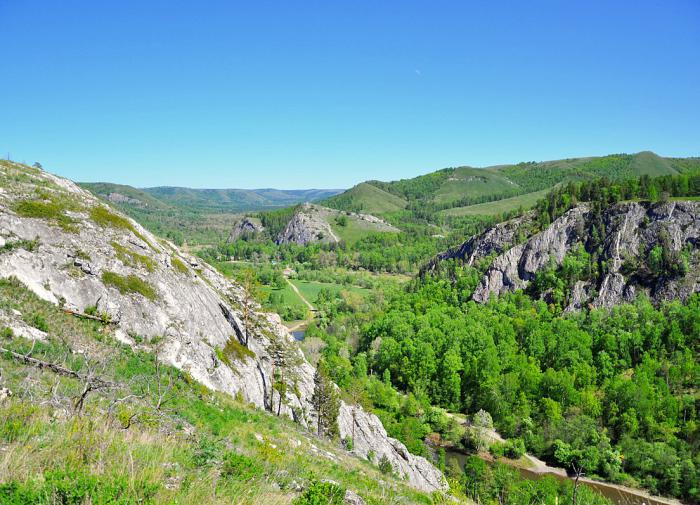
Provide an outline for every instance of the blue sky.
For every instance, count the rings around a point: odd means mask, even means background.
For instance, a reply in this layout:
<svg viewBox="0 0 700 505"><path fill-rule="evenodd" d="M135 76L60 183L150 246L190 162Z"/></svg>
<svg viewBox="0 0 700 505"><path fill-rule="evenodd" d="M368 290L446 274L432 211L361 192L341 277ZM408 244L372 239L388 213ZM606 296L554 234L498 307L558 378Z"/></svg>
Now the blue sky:
<svg viewBox="0 0 700 505"><path fill-rule="evenodd" d="M0 80L0 153L21 161L41 161L48 170L81 181L112 181L140 186L175 185L198 187L348 187L363 180L406 178L448 166L492 164L646 150L673 156L700 155L700 4L697 0L571 1L278 1L23 1L0 0L2 76Z"/></svg>

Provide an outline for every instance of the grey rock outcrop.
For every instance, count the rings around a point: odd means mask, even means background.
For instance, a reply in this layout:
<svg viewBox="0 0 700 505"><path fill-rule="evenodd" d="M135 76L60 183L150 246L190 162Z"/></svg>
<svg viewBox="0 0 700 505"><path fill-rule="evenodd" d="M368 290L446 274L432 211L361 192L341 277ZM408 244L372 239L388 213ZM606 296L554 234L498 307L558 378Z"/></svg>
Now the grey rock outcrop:
<svg viewBox="0 0 700 505"><path fill-rule="evenodd" d="M258 219L245 216L235 222L228 237L227 242L233 242L244 237L257 235L263 232L265 228Z"/></svg>
<svg viewBox="0 0 700 505"><path fill-rule="evenodd" d="M344 212L309 203L304 203L297 210L277 239L277 244L289 244L293 243L303 245L316 242L337 243L341 240L333 230L331 222L342 216L355 222L360 226L370 231L387 232L398 232L399 230L376 216L349 212Z"/></svg>
<svg viewBox="0 0 700 505"><path fill-rule="evenodd" d="M498 225L468 240L460 247L437 256L431 269L444 259L457 258L469 264L498 252L472 296L475 301L484 303L492 296L527 288L538 272L552 265L560 265L572 248L590 243L594 233L599 234L600 261L605 263L605 274L599 279L575 282L570 294L568 311L581 309L586 306L609 307L634 300L639 293L645 293L656 303L673 299L685 300L700 287L700 202L690 201L660 203L636 202L616 204L603 211L600 217L601 223L594 232L594 219L589 204L579 204L557 219L544 230L516 244L514 239L519 227L527 227L532 218L528 215ZM640 269L630 271L624 264L645 265L651 247L661 244L664 239L673 254L680 255L681 250L690 251L687 273L682 276L658 275L642 275Z"/></svg>
<svg viewBox="0 0 700 505"><path fill-rule="evenodd" d="M457 259L470 266L493 254L499 254L515 245L518 240L519 233L524 233L533 222L533 213L527 213L522 216L497 224L480 234L472 237L459 246L439 254L424 267L423 271L431 271L438 267L440 262L451 259Z"/></svg>
<svg viewBox="0 0 700 505"><path fill-rule="evenodd" d="M258 307L245 326L241 307L251 302L243 290L205 263L186 254L169 242L157 238L135 222L104 206L93 196L67 180L19 165L0 163L0 235L5 240L37 241L31 251L19 247L0 252L0 278L15 277L42 299L81 312L93 305L112 318L115 338L135 346L137 341L158 342L153 348L165 361L189 373L193 378L211 389L242 397L260 408L279 404L279 394L272 389L273 349L285 348L298 364L291 371L298 386L282 400L280 412L306 426L313 423L314 414L311 404L314 371L277 315L262 312ZM408 453L402 443L388 437L378 417L357 409L354 422L362 427L356 433L354 453L365 458L370 449L388 456L398 474L406 475L413 487L427 491L447 488L444 477L425 459ZM36 201L39 186L42 198L65 204L64 220L23 217L17 210L18 201ZM112 280L116 276L135 278L148 289L136 292L119 288ZM352 418L346 405L341 408L339 424L342 437L352 432ZM13 320L12 326L19 328L19 316L9 313L1 317ZM218 357L230 348L236 352L227 353L229 364ZM102 219L94 220L95 211L102 212Z"/></svg>

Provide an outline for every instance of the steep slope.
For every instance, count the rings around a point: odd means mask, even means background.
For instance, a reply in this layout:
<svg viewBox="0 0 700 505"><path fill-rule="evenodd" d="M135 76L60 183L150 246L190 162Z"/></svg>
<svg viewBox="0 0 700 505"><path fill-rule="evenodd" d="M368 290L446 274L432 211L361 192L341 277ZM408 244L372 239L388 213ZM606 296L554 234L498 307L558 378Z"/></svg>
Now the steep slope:
<svg viewBox="0 0 700 505"><path fill-rule="evenodd" d="M159 239L133 221L116 213L70 181L18 164L3 161L0 167L0 278L13 277L43 300L77 313L94 312L113 322L113 336L134 348L141 342L159 342L159 356L210 389L242 398L260 408L278 411L303 426L313 426L315 414L311 404L314 372L276 315L262 313L242 289L225 278L208 265L182 252L172 244ZM401 443L389 437L376 416L343 403L340 408L339 429L341 438L355 433L353 453L365 458L371 449L378 457L386 455L395 471L418 489L430 491L446 487L442 474L424 459L411 455ZM273 388L277 373L286 370L290 388ZM9 327L22 331L23 325L11 313Z"/></svg>
<svg viewBox="0 0 700 505"><path fill-rule="evenodd" d="M303 245L316 242L337 243L342 240L353 241L362 236L374 232L398 232L399 230L381 219L371 215L351 212L344 212L312 204L306 203L298 208L277 239L277 244L287 244L292 243Z"/></svg>
<svg viewBox="0 0 700 505"><path fill-rule="evenodd" d="M553 287L543 282L537 286L538 274L561 268L566 258L578 255L584 270L590 270L587 250L595 243L599 254L600 273L581 273L574 275L567 271L560 272L569 284L555 287L564 291L563 297L569 310L579 309L587 304L608 307L633 300L639 293L645 293L655 302L677 299L685 300L693 293L700 290L700 201L674 201L665 203L633 202L616 204L606 209L598 219L587 204L579 204L557 219L543 231L533 235L529 232L534 218L529 214L500 224L477 236L471 238L459 247L438 256L427 268L435 268L444 259L458 259L470 265L495 255L473 295L474 301L485 302L492 296L519 289L535 289L531 294L551 300L558 297L551 291Z"/></svg>

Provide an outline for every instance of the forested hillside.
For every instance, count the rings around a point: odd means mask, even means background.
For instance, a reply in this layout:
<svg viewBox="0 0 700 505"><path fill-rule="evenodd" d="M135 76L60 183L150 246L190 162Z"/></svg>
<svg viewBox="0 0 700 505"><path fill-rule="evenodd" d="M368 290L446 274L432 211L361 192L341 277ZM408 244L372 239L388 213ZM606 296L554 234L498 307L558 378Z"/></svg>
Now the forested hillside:
<svg viewBox="0 0 700 505"><path fill-rule="evenodd" d="M407 202L404 206L421 216L437 211L501 200L552 188L558 184L574 181L592 180L602 177L613 179L624 179L646 175L650 176L671 175L700 169L700 158L663 158L651 152L643 152L636 154L618 154L594 158L575 158L555 161L525 162L514 165L503 165L478 169L469 167L448 168L413 178L391 182L369 181L365 184L381 189L383 193L367 191L360 185L344 193L326 200L322 204L343 210L364 211L378 213L387 212L383 207L384 194L388 193Z"/></svg>

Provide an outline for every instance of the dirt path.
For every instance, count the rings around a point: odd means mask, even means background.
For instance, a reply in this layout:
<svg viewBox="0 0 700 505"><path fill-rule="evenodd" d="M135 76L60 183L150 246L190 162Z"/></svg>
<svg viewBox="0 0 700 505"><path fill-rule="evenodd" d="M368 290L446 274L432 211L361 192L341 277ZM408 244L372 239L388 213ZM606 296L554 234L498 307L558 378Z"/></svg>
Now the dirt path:
<svg viewBox="0 0 700 505"><path fill-rule="evenodd" d="M288 327L288 331L292 332L300 329L300 328L308 326L312 322L314 318L315 309L313 305L305 298L297 287L288 279L288 274L285 270L284 275L285 280L291 288L304 303L309 309L309 314L307 318L301 321L299 321Z"/></svg>

